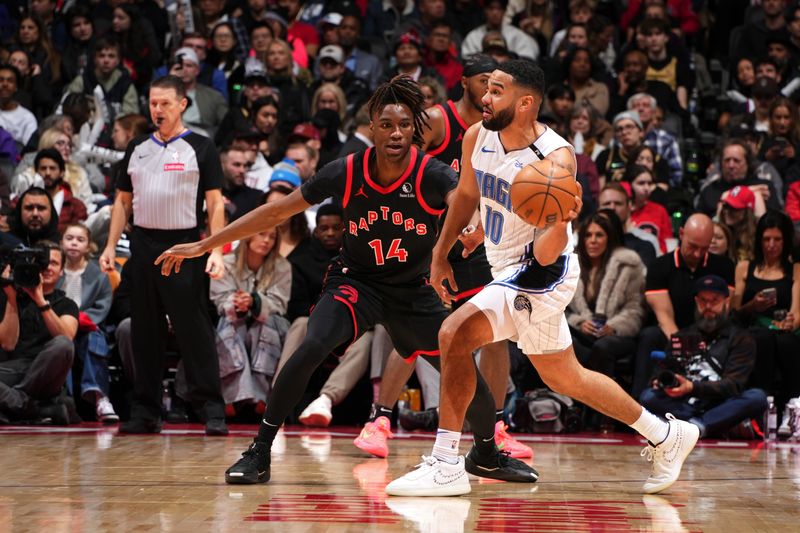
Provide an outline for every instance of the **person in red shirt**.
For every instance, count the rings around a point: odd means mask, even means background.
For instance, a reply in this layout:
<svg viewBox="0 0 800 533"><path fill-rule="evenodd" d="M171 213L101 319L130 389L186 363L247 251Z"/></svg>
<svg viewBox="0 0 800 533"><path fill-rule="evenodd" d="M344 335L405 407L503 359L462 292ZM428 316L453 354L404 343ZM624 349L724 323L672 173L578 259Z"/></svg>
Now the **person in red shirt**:
<svg viewBox="0 0 800 533"><path fill-rule="evenodd" d="M442 20L433 23L425 40L425 48L424 65L435 69L444 80L447 91L451 91L460 84L463 73L463 66L458 57L452 38L452 26L447 22Z"/></svg>
<svg viewBox="0 0 800 533"><path fill-rule="evenodd" d="M315 57L319 48L319 34L317 30L313 25L300 21L298 18L304 0L279 0L278 5L285 10L287 17L288 25L287 32L289 38L286 40L290 43L297 39L301 40L305 45L307 53L311 58Z"/></svg>
<svg viewBox="0 0 800 533"><path fill-rule="evenodd" d="M635 226L654 234L658 239L662 254L667 251L666 240L674 238L670 215L663 206L650 200L650 196L655 188L653 173L645 167L634 164L627 167L623 181L629 184L633 201L633 208L630 219Z"/></svg>

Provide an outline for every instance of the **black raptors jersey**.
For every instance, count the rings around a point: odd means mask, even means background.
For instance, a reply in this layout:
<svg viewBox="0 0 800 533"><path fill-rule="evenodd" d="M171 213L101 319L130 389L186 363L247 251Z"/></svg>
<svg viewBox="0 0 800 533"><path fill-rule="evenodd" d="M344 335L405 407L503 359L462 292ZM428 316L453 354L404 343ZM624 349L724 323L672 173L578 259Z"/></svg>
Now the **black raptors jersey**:
<svg viewBox="0 0 800 533"><path fill-rule="evenodd" d="M442 143L438 147L428 149L427 153L435 157L452 168L455 172L460 174L462 150L462 143L463 137L469 127L460 116L457 111L455 104L452 100L448 100L444 105L437 105L445 118L445 137Z"/></svg>
<svg viewBox="0 0 800 533"><path fill-rule="evenodd" d="M374 170L376 156L372 148L331 162L318 172L316 176L301 186L301 191L306 201L316 204L331 196L341 202L344 211L345 229L341 257L347 275L362 279L397 285L418 285L423 283L429 272L432 251L438 235L438 220L445 208L445 196L457 185L457 177L454 171L435 159L412 147L408 168L398 180L385 188L370 177L370 162Z"/></svg>

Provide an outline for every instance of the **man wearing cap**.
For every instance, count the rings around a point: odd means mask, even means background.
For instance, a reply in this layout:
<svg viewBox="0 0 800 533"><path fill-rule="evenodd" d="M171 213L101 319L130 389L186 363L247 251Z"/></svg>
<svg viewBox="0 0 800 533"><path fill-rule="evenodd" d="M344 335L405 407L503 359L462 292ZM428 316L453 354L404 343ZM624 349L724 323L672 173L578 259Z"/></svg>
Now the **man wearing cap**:
<svg viewBox="0 0 800 533"><path fill-rule="evenodd" d="M708 180L701 190L697 198L697 210L712 216L717 212L718 206L723 194L736 186L747 186L754 194L761 195L768 208L780 210L782 200L777 193L773 182L758 177L753 166L753 155L745 142L739 139L728 139L723 145L719 162L719 167L721 171L719 178Z"/></svg>
<svg viewBox="0 0 800 533"><path fill-rule="evenodd" d="M368 99L369 95L368 82L359 78L351 71L345 67L345 57L343 48L336 44L330 44L322 47L319 52L316 67L320 77L310 85L309 93L314 94L323 83L333 83L339 86L345 94L348 115L352 115L354 111Z"/></svg>
<svg viewBox="0 0 800 533"><path fill-rule="evenodd" d="M290 187L294 189L300 186L301 182L299 171L292 160L285 158L273 167L273 171L269 181L270 188L271 187L276 184L281 184Z"/></svg>
<svg viewBox="0 0 800 533"><path fill-rule="evenodd" d="M508 0L487 0L484 4L484 12L486 23L472 30L465 38L461 49L463 58L482 51L482 39L488 31L500 31L507 45L508 50L523 58L538 59L540 52L539 47L535 39L515 26L503 22L506 9L508 5Z"/></svg>
<svg viewBox="0 0 800 533"><path fill-rule="evenodd" d="M650 355L653 350L664 350L669 337L681 329L691 326L694 320L693 286L696 280L710 274L720 276L730 287L734 286L734 264L728 257L708 253L713 235L713 222L707 215L695 214L688 218L683 228L679 230L680 243L674 252L663 255L655 260L648 268L645 289L646 301L654 312L658 325L645 328L640 334L636 357L632 395L637 398L648 385L653 371L653 365Z"/></svg>
<svg viewBox="0 0 800 533"><path fill-rule="evenodd" d="M245 62L245 73L239 106L230 107L218 128L215 138L216 145L223 146L229 144L232 134L237 131L243 131L251 129L252 125L250 120L253 104L259 99L276 93L272 88L267 74L262 63L257 58L248 58Z"/></svg>
<svg viewBox="0 0 800 533"><path fill-rule="evenodd" d="M612 124L614 132L614 137L609 147L598 155L596 162L597 169L601 178L601 187L607 182L617 182L621 180L631 156L644 144L644 128L638 112L634 110L620 113L615 116ZM655 176L667 175L668 170L666 162L659 157L655 164Z"/></svg>
<svg viewBox="0 0 800 533"><path fill-rule="evenodd" d="M665 361L665 368L677 358L683 360L672 370L674 376L660 369L651 386L640 395L640 403L652 412L663 416L670 413L699 427L701 437L721 434L743 421L761 416L767 407L767 399L764 391L756 388L745 389L756 358L756 343L748 332L734 324L730 317L730 291L727 281L716 275L707 275L697 280L693 285L695 323L678 331L672 338Z"/></svg>
<svg viewBox="0 0 800 533"><path fill-rule="evenodd" d="M170 74L179 77L184 84L187 97L190 102L183 115L184 124L199 133L212 138L228 110L227 103L220 93L210 87L200 84L197 80L200 70L199 58L192 48L185 47L177 50L174 57L174 61L170 69Z"/></svg>
<svg viewBox="0 0 800 533"><path fill-rule="evenodd" d="M103 91L105 104L109 114L109 124L113 122L116 116L139 113L138 94L131 78L126 70L120 67L121 59L120 44L116 41L106 37L100 37L94 44L93 62L94 70L84 69L83 73L75 78L65 90L69 93L92 95L95 87L99 85Z"/></svg>
<svg viewBox="0 0 800 533"><path fill-rule="evenodd" d="M499 31L488 31L485 35L482 41L482 52L490 56L499 63L502 63L516 56L509 51L505 40Z"/></svg>
<svg viewBox="0 0 800 533"><path fill-rule="evenodd" d="M304 143L318 152L321 148L321 135L318 129L312 124L307 122L296 125L287 139L287 144L292 144L297 142Z"/></svg>
<svg viewBox="0 0 800 533"><path fill-rule="evenodd" d="M222 187L222 193L227 203L233 204L233 209L229 221L231 222L254 209L263 203L264 193L245 184L246 176L249 166L247 154L240 148L232 146L221 152L221 161L224 179Z"/></svg>

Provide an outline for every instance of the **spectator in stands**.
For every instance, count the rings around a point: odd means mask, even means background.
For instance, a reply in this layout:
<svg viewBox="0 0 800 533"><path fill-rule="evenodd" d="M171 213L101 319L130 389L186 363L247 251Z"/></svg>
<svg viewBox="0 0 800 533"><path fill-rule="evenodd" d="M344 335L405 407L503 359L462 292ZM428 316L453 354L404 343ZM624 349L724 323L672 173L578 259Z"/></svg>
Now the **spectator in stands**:
<svg viewBox="0 0 800 533"><path fill-rule="evenodd" d="M81 75L85 69L92 69L92 48L95 37L94 21L91 10L88 6L81 4L75 4L66 13L65 20L69 35L66 47L63 51L61 60L64 80L71 80Z"/></svg>
<svg viewBox="0 0 800 533"><path fill-rule="evenodd" d="M52 200L47 191L40 187L31 187L18 198L13 215L9 223L11 235L29 247L41 241L49 241L54 242L60 239L58 228L58 217Z"/></svg>
<svg viewBox="0 0 800 533"><path fill-rule="evenodd" d="M769 113L769 131L768 135L761 144L758 158L771 163L781 176L786 176L788 168L797 162L797 149L800 145L800 116L796 105L789 99L785 97L778 97L772 103ZM783 197L783 191L777 191L779 195Z"/></svg>
<svg viewBox="0 0 800 533"><path fill-rule="evenodd" d="M181 48L190 48L194 50L200 62L200 71L197 78L198 83L211 87L219 92L226 100L234 95L228 91L228 84L224 73L216 67L212 61L207 61L207 41L203 34L196 32L189 32L182 35L180 43ZM170 65L161 65L154 73L153 80L167 75Z"/></svg>
<svg viewBox="0 0 800 533"><path fill-rule="evenodd" d="M269 95L255 101L252 105L249 117L251 124L251 129L259 133L266 142L268 151L260 150L271 163L276 159L279 161L284 149L282 138L279 134L277 126L279 119L279 105L277 100L273 96Z"/></svg>
<svg viewBox="0 0 800 533"><path fill-rule="evenodd" d="M630 222L636 227L657 236L661 253L667 252L667 239L673 239L672 220L664 206L651 200L650 197L656 187L652 171L635 163L627 166L623 181L630 185L632 204L633 208L630 215Z"/></svg>
<svg viewBox="0 0 800 533"><path fill-rule="evenodd" d="M306 213L298 213L287 220L278 227L279 239L279 252L282 257L289 259L291 254L300 243L310 235ZM290 194L300 183L299 178L292 164L281 163L275 166L270 185L270 190L267 195L266 202L275 201Z"/></svg>
<svg viewBox="0 0 800 533"><path fill-rule="evenodd" d="M781 201L772 182L758 177L754 172L755 166L752 153L747 143L740 139L733 138L723 142L719 163L720 171L719 178L710 177L702 187L696 201L698 210L709 215L716 213L723 194L738 185L748 187L753 193L761 196L768 208L775 209L780 209Z"/></svg>
<svg viewBox="0 0 800 533"><path fill-rule="evenodd" d="M759 196L755 195L747 187L737 186L724 194L719 209L717 219L728 228L733 236L730 245L731 253L734 259L739 261L752 259L755 251L756 222L765 211L765 207ZM755 216L757 211L759 215Z"/></svg>
<svg viewBox="0 0 800 533"><path fill-rule="evenodd" d="M508 50L508 46L502 34L498 31L487 31L481 42L481 53L491 56L497 63L502 63L517 56Z"/></svg>
<svg viewBox="0 0 800 533"><path fill-rule="evenodd" d="M31 136L37 130L37 120L31 111L25 108L14 98L19 86L20 75L16 68L9 65L0 65L0 127L9 133L17 143L20 149L27 144Z"/></svg>
<svg viewBox="0 0 800 533"><path fill-rule="evenodd" d="M422 77L432 77L440 79L438 73L434 69L424 66L423 61L422 48L422 44L417 34L413 32L407 32L398 36L393 43L392 53L394 65L387 70L384 77L386 79L390 79L398 75L405 75L417 81Z"/></svg>
<svg viewBox="0 0 800 533"><path fill-rule="evenodd" d="M568 6L569 23L555 33L549 41L549 57L556 57L559 51L567 48L562 46L568 36L570 27L574 25L585 25L592 18L594 7L592 3L588 0L570 0ZM586 43L580 46L587 46Z"/></svg>
<svg viewBox="0 0 800 533"><path fill-rule="evenodd" d="M200 0L198 3L200 14L199 20L195 17L195 26L202 35L210 35L217 24L223 22L228 22L232 23L235 29L237 37L237 54L242 58L247 57L247 35L246 30L239 19L234 17L230 17L226 10L226 4L225 0Z"/></svg>
<svg viewBox="0 0 800 533"><path fill-rule="evenodd" d="M560 61L564 60L568 53L576 48L588 48L589 44L589 37L587 28L584 23L571 23L565 28L566 32L564 38L556 49L555 58Z"/></svg>
<svg viewBox="0 0 800 533"><path fill-rule="evenodd" d="M740 29L737 40L731 43L732 47L730 54L734 61L746 56L751 57L761 57L767 54L766 40L772 34L779 34L788 35L786 20L784 16L786 4L785 0L764 0L756 10L762 12L764 16L757 16L756 12Z"/></svg>
<svg viewBox="0 0 800 533"><path fill-rule="evenodd" d="M8 60L10 65L16 68L20 75L20 81L16 97L21 105L32 112L37 119L49 115L53 108L56 97L53 93L51 82L45 79L32 62L27 52L21 49L11 51Z"/></svg>
<svg viewBox="0 0 800 533"><path fill-rule="evenodd" d="M795 181L789 186L786 199L786 213L791 219L795 226L795 231L800 235L800 181Z"/></svg>
<svg viewBox="0 0 800 533"><path fill-rule="evenodd" d="M262 98L274 96L267 73L263 64L255 58L248 58L245 62L243 84L238 104L230 107L218 129L215 139L216 144L224 146L230 143L233 132L242 131L255 127L252 123L255 114L254 103ZM269 136L277 123L277 102L272 99L275 108L274 123L266 135Z"/></svg>
<svg viewBox="0 0 800 533"><path fill-rule="evenodd" d="M629 110L636 110L644 128L644 143L654 149L658 156L668 163L670 174L669 184L673 187L679 187L682 182L683 170L683 163L677 139L670 133L656 126L655 115L658 106L655 98L647 93L637 93L629 98L627 106Z"/></svg>
<svg viewBox="0 0 800 533"><path fill-rule="evenodd" d="M800 351L800 337L796 334L800 324L800 263L792 263L791 251L794 234L792 223L786 215L777 211L768 211L759 221L756 231L755 253L752 261L743 260L737 264L735 290L732 302L733 309L737 310L740 318L750 329L756 340L758 357L753 377L754 384L770 391L778 391L777 402L780 408L790 399L800 395L800 364L797 355Z"/></svg>
<svg viewBox="0 0 800 533"><path fill-rule="evenodd" d="M338 27L341 23L342 19L342 14L335 12L328 12L318 20L317 25L320 36L320 50L328 45L338 45L339 43ZM319 60L319 53L317 57Z"/></svg>
<svg viewBox="0 0 800 533"><path fill-rule="evenodd" d="M131 78L139 91L145 88L149 82L154 68L160 64L161 54L161 48L151 25L143 21L140 11L134 4L120 4L114 8L111 32L110 33L120 44L121 63L129 71Z"/></svg>
<svg viewBox="0 0 800 533"><path fill-rule="evenodd" d="M575 104L576 99L574 91L569 85L563 84L554 84L548 89L547 96L545 103L545 110L551 114L556 124L554 127L558 132L566 133L568 130L568 123L570 111Z"/></svg>
<svg viewBox="0 0 800 533"><path fill-rule="evenodd" d="M383 43L388 47L391 43L403 30L399 29L408 21L416 19L419 15L416 6L416 2L368 2L363 34L368 39Z"/></svg>
<svg viewBox="0 0 800 533"><path fill-rule="evenodd" d="M594 161L603 150L607 149L596 136L601 122L601 118L595 109L590 105L581 103L577 103L571 110L568 117L569 123L569 133L568 138L575 148L576 153L587 155Z"/></svg>
<svg viewBox="0 0 800 533"><path fill-rule="evenodd" d="M575 294L567 309L566 317L572 332L576 355L583 365L613 378L616 361L635 352L635 338L639 331L644 316L643 291L645 280L645 268L637 254L623 246L623 235L610 221L608 217L596 214L583 221L578 232L577 254L581 267L581 274Z"/></svg>
<svg viewBox="0 0 800 533"><path fill-rule="evenodd" d="M626 111L615 116L613 122L614 140L608 148L598 155L596 162L597 167L602 183L609 182L617 182L622 180L626 167L632 156L643 143L644 137L642 124L637 111Z"/></svg>
<svg viewBox="0 0 800 533"><path fill-rule="evenodd" d="M355 129L353 133L344 144L341 148L339 153L339 157L343 157L348 154L358 152L366 149L374 145L372 138L372 132L370 126L371 121L366 106L362 106L355 115L354 120Z"/></svg>
<svg viewBox="0 0 800 533"><path fill-rule="evenodd" d="M648 267L645 291L646 301L655 314L658 325L645 328L640 335L637 350L632 391L634 397L638 397L649 385L654 366L650 355L653 350L663 350L669 338L679 330L692 325L694 315L693 288L695 281L707 275L711 274L721 277L729 286L733 286L734 278L734 264L728 258L708 253L713 234L713 221L704 214L694 214L688 218L684 226L680 231L680 246L672 253L663 255Z"/></svg>
<svg viewBox="0 0 800 533"><path fill-rule="evenodd" d="M235 89L235 85L241 84L246 74L242 68L242 64L237 53L237 40L233 24L229 22L222 22L215 26L210 37L211 46L205 58L198 56L201 62L201 76L197 79L202 80L202 75L205 70L209 69L215 72L221 72L225 80L226 91L223 95L227 100L230 95L239 95ZM203 53L205 54L205 47Z"/></svg>
<svg viewBox="0 0 800 533"><path fill-rule="evenodd" d="M216 338L223 398L226 404L266 402L270 389L270 378L274 375L289 322L282 316L286 311L292 283L291 265L278 252L278 232L275 228L240 241L235 253L225 256L226 273L222 278L211 282L210 296L220 315Z"/></svg>
<svg viewBox="0 0 800 533"><path fill-rule="evenodd" d="M645 93L653 96L656 100L666 111L680 114L684 111L680 106L673 90L665 82L647 78L647 72L650 64L646 53L632 48L624 54L622 70L614 81L610 95L611 101L609 115L614 115L626 110L629 98L638 93Z"/></svg>
<svg viewBox="0 0 800 533"><path fill-rule="evenodd" d="M308 55L312 60L316 55L320 47L319 38L319 34L316 27L298 19L304 0L281 0L279 3L284 10L287 16L288 26L287 31L288 43L298 39L304 44ZM307 63L304 67L309 67Z"/></svg>
<svg viewBox="0 0 800 533"><path fill-rule="evenodd" d="M671 31L667 21L659 18L650 18L643 21L639 26L639 31L644 37L644 51L647 55L649 66L646 76L648 80L662 81L673 91L680 105L684 109L688 108L689 93L693 87L693 74L689 66L683 58L670 51L667 45Z"/></svg>
<svg viewBox="0 0 800 533"><path fill-rule="evenodd" d="M356 77L367 81L370 91L374 91L383 76L383 68L380 61L376 56L358 48L358 43L361 33L361 20L359 16L354 14L345 14L338 28L339 44L343 48L345 60L344 64L347 69L354 73Z"/></svg>
<svg viewBox="0 0 800 533"><path fill-rule="evenodd" d="M76 303L80 311L78 319L78 331L75 338L75 362L80 362L80 373L73 374L73 380L68 380L67 387L73 397L80 397L93 405L98 421L106 424L117 423L119 419L109 399L109 373L108 364L109 350L104 331L105 321L111 308L112 300L112 288L108 276L101 271L98 264L90 259L92 238L89 229L81 224L70 224L64 229L61 244L65 257L63 272L56 287L64 291L67 297ZM80 394L75 394L78 386Z"/></svg>
<svg viewBox="0 0 800 533"><path fill-rule="evenodd" d="M85 94L91 97L95 88L99 85L103 93L103 103L107 108L109 124L113 122L117 115L135 114L139 112L139 106L137 89L127 70L121 66L121 49L118 42L107 37L101 37L95 41L93 53L93 68L87 68L72 80L66 89L67 93Z"/></svg>
<svg viewBox="0 0 800 533"><path fill-rule="evenodd" d="M37 176L41 178L43 186L54 203L58 217L58 230L61 234L70 225L87 219L87 209L83 202L72 194L71 188L64 180L66 164L60 153L54 147L38 151L34 163L34 168Z"/></svg>
<svg viewBox="0 0 800 533"><path fill-rule="evenodd" d="M52 42L54 47L60 49L65 45L66 39L66 29L59 13L59 7L58 2L51 0L30 1L30 15L36 18L40 23L40 32Z"/></svg>
<svg viewBox="0 0 800 533"><path fill-rule="evenodd" d="M187 96L190 102L183 115L184 123L198 133L213 138L228 110L227 102L219 92L198 82L198 76L200 72L200 65L197 53L191 48L185 47L177 50L174 57L174 61L170 69L170 74L179 77L184 84Z"/></svg>
<svg viewBox="0 0 800 533"><path fill-rule="evenodd" d="M287 147L286 154L286 158L294 162L301 181L304 182L312 178L319 166L319 152L307 144L301 141L294 141Z"/></svg>
<svg viewBox="0 0 800 533"><path fill-rule="evenodd" d="M613 211L620 221L624 232L623 245L637 253L645 266L649 267L660 252L658 240L655 236L635 227L630 220L630 215L632 208L632 200L623 187L618 183L609 183L603 187L598 197L598 207L601 211L606 210Z"/></svg>
<svg viewBox="0 0 800 533"><path fill-rule="evenodd" d="M451 91L460 85L464 67L458 57L458 53L453 40L453 31L450 23L442 19L433 22L425 39L425 46L424 63L425 67L435 70L441 77L447 91ZM444 6L444 2L440 3Z"/></svg>
<svg viewBox="0 0 800 533"><path fill-rule="evenodd" d="M368 99L370 92L366 81L356 77L354 73L346 68L344 52L339 45L326 45L319 52L317 65L320 77L311 84L310 89L313 95L323 84L335 84L344 92L346 104L346 114L351 115Z"/></svg>
<svg viewBox="0 0 800 533"><path fill-rule="evenodd" d="M290 132L294 126L309 118L309 101L307 87L294 73L294 63L289 45L286 41L275 39L269 45L266 67L272 86L277 88L280 94L279 122L278 129L284 134Z"/></svg>
<svg viewBox="0 0 800 533"><path fill-rule="evenodd" d="M435 78L431 77L423 77L417 80L425 99L424 106L426 109L438 104L444 104L447 100L447 93L443 84Z"/></svg>
<svg viewBox="0 0 800 533"><path fill-rule="evenodd" d="M17 35L17 44L26 51L31 59L32 68L38 69L44 80L46 80L52 92L51 97L54 101L58 99L65 81L62 72L60 51L59 46L53 43L47 30L45 22L38 16L33 14L21 18ZM63 42L59 44L63 46Z"/></svg>
<svg viewBox="0 0 800 533"><path fill-rule="evenodd" d="M240 150L244 152L246 157L248 168L245 174L245 179L244 183L248 186L259 191L263 194L267 191L269 180L272 174L273 170L263 153L260 151L259 146L264 137L259 133L251 131L243 131L235 133L229 148Z"/></svg>
<svg viewBox="0 0 800 533"><path fill-rule="evenodd" d="M734 324L730 316L730 294L727 281L715 275L707 275L694 282L695 323L676 332L681 342L673 348L689 358L685 372L675 372L673 383L665 383L655 378L651 387L644 390L639 398L644 407L661 416L671 413L698 426L701 437L719 435L744 420L761 416L767 406L767 399L763 390L746 388L756 357L756 345L750 333Z"/></svg>
<svg viewBox="0 0 800 533"><path fill-rule="evenodd" d="M503 21L508 4L508 0L489 0L482 4L486 23L469 32L463 41L461 49L462 56L466 57L483 51L482 41L488 31L500 31L509 50L518 56L536 60L540 54L539 46L533 38L518 28Z"/></svg>
<svg viewBox="0 0 800 533"><path fill-rule="evenodd" d="M575 92L575 102L591 105L603 116L607 113L609 106L609 95L607 86L596 78L590 51L584 47L572 47L565 56L562 64L565 83Z"/></svg>
<svg viewBox="0 0 800 533"><path fill-rule="evenodd" d="M327 109L319 109L314 115L312 119L312 123L320 133L321 142L321 146L319 150L319 161L316 168L321 168L338 157L339 150L347 136L341 131L341 122L339 112L329 108Z"/></svg>
<svg viewBox="0 0 800 533"><path fill-rule="evenodd" d="M345 122L347 114L347 104L345 95L343 91L338 85L331 83L324 83L317 88L314 92L311 101L311 113L312 117L316 115L319 110L326 109L331 110L335 112L339 118L340 124ZM339 131L339 140L343 142L347 137Z"/></svg>
<svg viewBox="0 0 800 533"><path fill-rule="evenodd" d="M74 353L73 341L78 327L78 309L75 303L55 287L63 271L64 253L58 246L50 242L45 244L46 264L41 273L41 283L31 288L18 288L13 284L4 284L0 300L4 312L0 325L0 347L6 354L0 366L0 422L7 423L18 420L28 420L40 418L50 418L53 424L67 424L69 420L66 406L55 398L62 389L72 364ZM1 275L6 279L9 273L7 268Z"/></svg>
<svg viewBox="0 0 800 533"><path fill-rule="evenodd" d="M231 147L221 152L221 161L224 178L222 193L228 203L232 204L232 213L228 222L233 222L262 204L264 192L246 185L245 180L248 164L247 156L244 150Z"/></svg>
<svg viewBox="0 0 800 533"><path fill-rule="evenodd" d="M731 230L724 224L714 221L714 232L709 251L710 253L726 257L735 262L735 257L733 256L733 252L731 244L733 240Z"/></svg>

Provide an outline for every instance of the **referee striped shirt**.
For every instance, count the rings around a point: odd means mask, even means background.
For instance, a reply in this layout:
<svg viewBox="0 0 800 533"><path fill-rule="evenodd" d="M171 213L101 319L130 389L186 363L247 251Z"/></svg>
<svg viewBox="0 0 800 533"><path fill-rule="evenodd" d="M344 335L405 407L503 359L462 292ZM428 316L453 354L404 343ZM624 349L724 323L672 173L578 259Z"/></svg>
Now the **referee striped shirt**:
<svg viewBox="0 0 800 533"><path fill-rule="evenodd" d="M135 139L128 146L118 182L118 189L132 193L133 216L136 226L149 229L167 230L197 229L203 219L202 211L206 190L221 189L223 182L223 174L218 153L211 140L189 130L165 143L160 141L153 135L142 136Z"/></svg>

